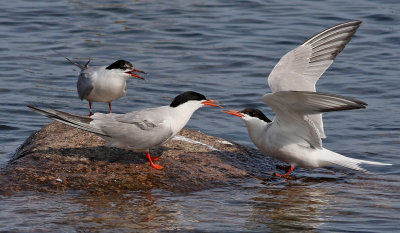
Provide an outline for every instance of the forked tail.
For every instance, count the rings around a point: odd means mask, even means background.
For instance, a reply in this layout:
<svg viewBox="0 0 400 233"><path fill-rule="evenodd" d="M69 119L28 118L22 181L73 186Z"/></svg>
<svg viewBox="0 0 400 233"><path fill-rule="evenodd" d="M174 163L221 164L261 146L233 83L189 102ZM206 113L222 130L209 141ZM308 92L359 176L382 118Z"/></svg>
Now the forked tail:
<svg viewBox="0 0 400 233"><path fill-rule="evenodd" d="M62 54L54 50L53 51L53 52L63 57L70 62L78 67L82 70L83 70L87 68L89 63L90 63L90 57L87 63L84 64L86 65L82 65L73 61Z"/></svg>

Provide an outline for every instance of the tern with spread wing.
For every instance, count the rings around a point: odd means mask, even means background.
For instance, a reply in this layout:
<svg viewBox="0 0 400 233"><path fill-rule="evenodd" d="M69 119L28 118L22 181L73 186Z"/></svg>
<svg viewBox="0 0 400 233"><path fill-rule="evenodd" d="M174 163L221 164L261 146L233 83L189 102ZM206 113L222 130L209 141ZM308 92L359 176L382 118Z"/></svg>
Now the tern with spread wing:
<svg viewBox="0 0 400 233"><path fill-rule="evenodd" d="M359 164L390 165L382 163L350 158L323 148L321 139L326 137L323 127L322 113L326 112L364 108L367 104L358 100L342 96L316 92L316 83L325 70L332 64L333 60L344 48L361 23L361 21L352 21L331 27L308 40L303 44L283 56L268 77L268 83L273 93L264 95L262 99L275 113L275 117L272 122L258 109L247 108L241 111L231 110L223 111L226 113L237 116L242 118L247 126L249 135L254 144L265 154L290 164L290 170L284 175L276 174L274 175L287 177L293 170L295 166L307 168L315 168L327 166L338 165L357 170L365 170Z"/></svg>
<svg viewBox="0 0 400 233"><path fill-rule="evenodd" d="M138 69L134 68L130 62L123 60L116 61L108 66L88 66L89 61L85 65L81 65L65 57L69 61L81 69L77 83L77 88L80 100L86 99L89 103L89 116L93 114L91 109L93 102L107 102L109 106L109 111L111 114L111 102L126 95L126 82L129 77L134 77L145 80L146 79L136 73L146 73Z"/></svg>
<svg viewBox="0 0 400 233"><path fill-rule="evenodd" d="M200 93L189 91L176 96L173 100L170 105L130 112L125 114L107 113L109 114L96 113L91 116L84 117L70 114L52 109L40 109L35 107L29 106L32 110L40 114L70 126L94 133L103 138L107 141L107 146L114 147L136 151L141 151L145 152L151 166L157 169L162 169L162 166L154 164L153 161L158 159L158 157L150 157L149 148L165 143L176 135L187 123L195 111L205 105L221 107L216 101L208 99Z"/></svg>

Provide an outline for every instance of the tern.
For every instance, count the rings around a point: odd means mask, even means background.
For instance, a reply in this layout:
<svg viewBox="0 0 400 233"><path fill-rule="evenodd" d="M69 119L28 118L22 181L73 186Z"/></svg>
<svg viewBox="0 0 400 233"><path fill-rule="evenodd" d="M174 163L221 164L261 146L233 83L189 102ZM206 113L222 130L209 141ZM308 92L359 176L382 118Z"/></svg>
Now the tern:
<svg viewBox="0 0 400 233"><path fill-rule="evenodd" d="M106 140L106 146L131 150L141 152L145 152L151 166L156 169L162 169L162 166L154 164L152 160L158 160L158 157L150 157L149 148L165 143L176 135L187 123L195 111L205 105L217 107L221 107L217 101L208 99L203 95L194 91L189 91L176 96L173 100L170 105L153 108L144 109L139 111L133 111L125 114L107 113L109 114L100 113L96 113L90 116L79 116L56 110L47 108L41 109L31 106L27 106L37 113L45 116L70 126L94 133Z"/></svg>
<svg viewBox="0 0 400 233"><path fill-rule="evenodd" d="M109 111L111 114L111 102L126 95L126 80L130 77L134 77L145 80L147 79L135 73L141 73L146 74L144 71L134 68L130 62L123 60L118 60L107 66L88 66L90 59L85 65L81 65L65 57L69 61L81 69L77 83L77 91L81 100L87 99L89 103L89 116L93 114L92 109L92 102L107 102L109 106Z"/></svg>
<svg viewBox="0 0 400 233"><path fill-rule="evenodd" d="M359 27L362 21L351 21L334 26L318 34L305 42L305 43L284 55L273 69L268 78L268 83L273 93L263 95L262 100L276 113L275 118L271 121L259 109L247 108L241 111L231 110L222 111L229 114L241 117L247 126L249 135L254 144L265 154L290 164L290 170L285 174L274 174L280 177L288 177L296 166L307 168L316 168L334 165L338 165L357 170L367 171L359 164L392 165L383 163L350 158L323 148L321 139L326 137L323 127L322 113L326 112L364 108L367 104L361 101L347 97L317 92L315 85L319 78L332 63L334 58L341 52Z"/></svg>

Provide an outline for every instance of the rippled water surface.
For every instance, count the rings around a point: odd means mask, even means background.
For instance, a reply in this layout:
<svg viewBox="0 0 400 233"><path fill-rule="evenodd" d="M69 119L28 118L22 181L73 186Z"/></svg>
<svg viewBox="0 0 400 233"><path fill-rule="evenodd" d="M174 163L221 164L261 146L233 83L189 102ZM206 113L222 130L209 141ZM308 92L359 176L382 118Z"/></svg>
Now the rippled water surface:
<svg viewBox="0 0 400 233"><path fill-rule="evenodd" d="M296 169L297 180L290 182L280 179L270 181L252 180L232 186L184 194L171 193L161 190L98 197L73 191L57 194L22 192L12 196L0 196L0 231L7 231L137 231L207 231L211 232L258 231L351 231L362 232L399 231L400 209L399 159L400 131L400 50L400 6L397 1L193 1L65 1L20 1L0 1L0 165L4 166L18 146L32 133L50 121L29 111L25 106L29 104L51 107L79 114L86 114L88 105L77 98L75 85L79 69L52 51L57 51L83 64L91 57L93 65L109 64L118 59L130 60L137 68L147 71L149 82L129 79L127 96L113 103L113 110L121 113L141 108L168 104L171 98L183 91L194 90L220 101L230 108L258 107L271 116L271 111L261 102L261 96L270 90L266 84L266 77L281 56L315 34L333 25L350 20L363 20L362 25L353 39L318 83L317 90L356 97L368 103L368 109L326 114L324 119L327 138L324 142L325 147L351 157L393 163L392 167L370 167L371 174L358 173L340 168L325 168L312 171ZM187 127L253 147L242 121L215 109L203 108L193 116ZM94 103L95 111L107 111L107 106L103 103Z"/></svg>

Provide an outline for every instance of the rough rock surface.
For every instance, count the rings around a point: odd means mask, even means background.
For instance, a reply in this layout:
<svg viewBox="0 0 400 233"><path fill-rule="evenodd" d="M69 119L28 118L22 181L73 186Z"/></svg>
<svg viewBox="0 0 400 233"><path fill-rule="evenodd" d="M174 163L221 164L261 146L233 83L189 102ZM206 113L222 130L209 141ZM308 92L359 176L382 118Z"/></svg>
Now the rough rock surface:
<svg viewBox="0 0 400 233"><path fill-rule="evenodd" d="M122 192L126 190L139 190L157 188L178 192L192 191L224 185L228 185L243 181L250 177L269 178L271 171L275 169L276 162L263 155L257 150L199 132L187 129L182 130L178 136L163 145L151 149L152 156L159 156L161 160L154 162L165 167L161 170L156 170L149 165L144 153L135 152L114 148L104 147L104 140L95 135L57 122L53 122L31 135L17 151L12 161L4 168L0 170L0 184L4 191L28 190L41 191L53 191L70 189L91 192Z"/></svg>

